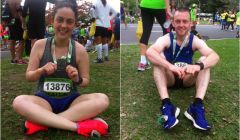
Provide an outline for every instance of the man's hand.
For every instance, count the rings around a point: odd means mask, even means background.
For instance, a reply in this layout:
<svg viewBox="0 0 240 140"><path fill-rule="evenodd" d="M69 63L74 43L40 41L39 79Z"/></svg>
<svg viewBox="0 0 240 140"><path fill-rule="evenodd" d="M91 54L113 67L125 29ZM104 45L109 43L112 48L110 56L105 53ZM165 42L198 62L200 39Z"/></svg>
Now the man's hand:
<svg viewBox="0 0 240 140"><path fill-rule="evenodd" d="M78 70L74 67L70 65L69 64L66 68L66 71L71 80L75 82L78 82L79 80Z"/></svg>
<svg viewBox="0 0 240 140"><path fill-rule="evenodd" d="M185 74L184 67L178 67L174 65L173 64L170 68L170 72L171 71L176 74L177 74L180 79L183 79L186 73Z"/></svg>
<svg viewBox="0 0 240 140"><path fill-rule="evenodd" d="M200 71L200 66L198 65L189 65L188 63L188 65L184 67L184 70L186 73L194 75L195 73Z"/></svg>

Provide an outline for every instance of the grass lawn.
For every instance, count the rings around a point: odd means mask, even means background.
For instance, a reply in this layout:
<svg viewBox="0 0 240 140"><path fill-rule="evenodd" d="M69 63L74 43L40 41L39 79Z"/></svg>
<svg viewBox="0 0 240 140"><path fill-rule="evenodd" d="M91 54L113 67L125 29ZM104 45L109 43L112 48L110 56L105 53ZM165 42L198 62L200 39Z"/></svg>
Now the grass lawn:
<svg viewBox="0 0 240 140"><path fill-rule="evenodd" d="M204 104L206 111L206 117L213 128L208 132L202 132L194 128L192 124L183 114L193 100L195 95L195 89L191 88L178 90L169 90L170 96L173 103L180 108L179 123L170 131L164 131L161 125L157 125L157 120L160 110L161 102L152 75L152 69L144 72L137 72L136 68L139 60L139 49L137 45L127 46L122 46L121 51L121 116L120 114L121 122L121 136L122 140L129 140L131 139L136 140L186 140L197 139L207 140L211 139L218 140L237 140L239 136L239 43L237 39L229 39L227 40L210 40L206 43L217 52L221 58L219 63L211 71L211 80L205 97Z"/></svg>
<svg viewBox="0 0 240 140"><path fill-rule="evenodd" d="M11 59L3 59L1 62L1 126L1 140L18 140L22 139L45 140L72 140L87 139L84 137L80 136L75 133L61 130L51 129L47 132L40 132L31 136L27 137L23 135L22 128L22 124L25 119L14 112L12 106L12 102L15 97L22 94L34 94L36 87L36 83L29 83L25 80L25 76L26 66L18 65L13 65L9 63ZM108 109L102 114L98 117L104 118L111 128L108 136L101 138L107 140L119 140L120 136L119 132L120 132L120 75L120 51L116 51L114 52L110 52L110 61L106 62L102 64L96 64L92 62L96 58L96 54L89 53L90 57L90 85L86 88L80 90L82 94L98 92L106 93L110 99L110 105Z"/></svg>

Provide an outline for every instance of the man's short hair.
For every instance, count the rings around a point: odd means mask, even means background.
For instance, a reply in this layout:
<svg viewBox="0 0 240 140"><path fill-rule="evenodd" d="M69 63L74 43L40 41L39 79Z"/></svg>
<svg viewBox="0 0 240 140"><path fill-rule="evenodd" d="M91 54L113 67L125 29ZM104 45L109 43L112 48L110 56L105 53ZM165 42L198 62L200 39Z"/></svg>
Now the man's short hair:
<svg viewBox="0 0 240 140"><path fill-rule="evenodd" d="M179 7L175 10L177 11L182 12L189 12L189 8L185 7Z"/></svg>
<svg viewBox="0 0 240 140"><path fill-rule="evenodd" d="M190 15L189 9L186 7L178 7L175 12L176 14L177 10L179 12L187 12L189 15L190 20L191 20ZM175 15L175 14L174 13L174 15Z"/></svg>

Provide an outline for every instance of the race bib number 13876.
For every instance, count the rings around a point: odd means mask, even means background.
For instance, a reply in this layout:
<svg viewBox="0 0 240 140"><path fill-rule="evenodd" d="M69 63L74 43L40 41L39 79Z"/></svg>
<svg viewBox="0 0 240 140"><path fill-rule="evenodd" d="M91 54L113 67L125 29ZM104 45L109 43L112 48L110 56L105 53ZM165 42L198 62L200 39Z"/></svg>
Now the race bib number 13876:
<svg viewBox="0 0 240 140"><path fill-rule="evenodd" d="M72 84L71 80L65 79L64 80L60 79L48 79L44 81L44 85L43 88L45 92L60 93L67 93L71 91L71 84L72 86L71 82Z"/></svg>

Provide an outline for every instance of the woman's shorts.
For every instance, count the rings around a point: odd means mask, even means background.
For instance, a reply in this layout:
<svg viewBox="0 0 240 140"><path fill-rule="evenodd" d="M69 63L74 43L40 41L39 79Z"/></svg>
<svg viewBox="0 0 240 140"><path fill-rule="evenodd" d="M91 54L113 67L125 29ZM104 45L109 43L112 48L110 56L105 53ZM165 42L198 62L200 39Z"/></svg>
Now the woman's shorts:
<svg viewBox="0 0 240 140"><path fill-rule="evenodd" d="M62 112L68 109L71 103L79 96L80 96L80 94L76 92L71 93L70 95L65 97L59 98L57 98L51 97L44 92L40 91L35 94L35 95L44 99L51 105L53 112L57 114L58 113Z"/></svg>

